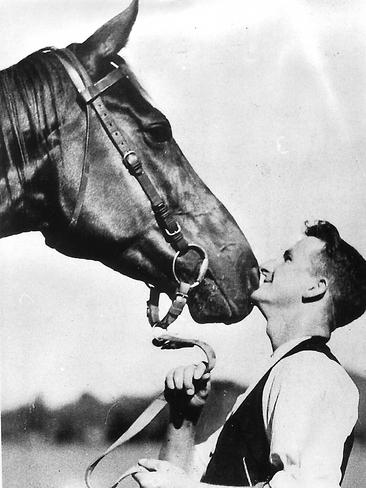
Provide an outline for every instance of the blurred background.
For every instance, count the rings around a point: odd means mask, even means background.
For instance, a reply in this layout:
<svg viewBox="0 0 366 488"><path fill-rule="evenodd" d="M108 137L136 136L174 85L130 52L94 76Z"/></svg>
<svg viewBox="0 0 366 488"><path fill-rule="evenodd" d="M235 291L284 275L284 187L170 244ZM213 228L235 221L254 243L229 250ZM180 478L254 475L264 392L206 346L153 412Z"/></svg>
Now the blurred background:
<svg viewBox="0 0 366 488"><path fill-rule="evenodd" d="M366 256L365 170L366 90L366 6L362 0L255 0L140 0L140 12L128 44L123 53L156 105L169 117L177 142L196 171L231 212L246 235L259 261L277 255L300 237L305 219L324 218L337 225L343 237ZM175 365L197 359L197 351L162 352L153 348L145 315L146 287L93 262L68 258L45 246L41 234L31 233L0 240L0 259L2 279L0 306L3 479L8 488L19 486L19 478L30 487L80 488L84 469L106 442L113 440L162 387L166 371ZM0 69L5 68L35 50L50 45L60 47L83 40L129 4L128 0L37 0L0 0ZM219 423L240 387L244 389L261 368L270 352L261 315L256 311L236 326L194 324L187 313L173 329L177 333L199 337L211 343L219 356L214 375L218 401L209 407L204 433ZM357 442L344 486L350 488L365 482L366 400L366 317L335 333L331 343L333 351L354 378L361 392L360 419L357 429ZM121 471L140 456L156 455L163 428L163 417L142 438L111 460L98 476L102 484L114 470Z"/></svg>

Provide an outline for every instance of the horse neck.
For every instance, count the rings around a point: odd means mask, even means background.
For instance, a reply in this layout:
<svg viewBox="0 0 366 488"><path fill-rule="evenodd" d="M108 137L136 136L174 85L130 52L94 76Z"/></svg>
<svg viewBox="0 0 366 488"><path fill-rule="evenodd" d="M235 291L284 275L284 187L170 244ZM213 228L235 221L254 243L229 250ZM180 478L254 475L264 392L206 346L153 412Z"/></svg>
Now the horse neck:
<svg viewBox="0 0 366 488"><path fill-rule="evenodd" d="M41 229L46 223L47 196L46 173L51 171L50 158L54 148L50 147L48 136L59 127L55 95L57 88L57 84L43 61L35 57L29 57L12 67L0 73L0 237L28 231Z"/></svg>

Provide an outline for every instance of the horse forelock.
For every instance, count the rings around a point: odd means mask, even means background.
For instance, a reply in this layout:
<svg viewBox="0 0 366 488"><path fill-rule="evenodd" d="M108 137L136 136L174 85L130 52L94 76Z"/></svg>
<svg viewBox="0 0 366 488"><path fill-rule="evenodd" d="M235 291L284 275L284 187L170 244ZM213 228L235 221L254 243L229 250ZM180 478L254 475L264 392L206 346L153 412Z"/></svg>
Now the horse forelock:
<svg viewBox="0 0 366 488"><path fill-rule="evenodd" d="M147 101L151 101L151 98L149 94L145 88L138 79L134 73L131 67L127 62L126 65L126 69L128 73L128 77L130 81L135 88Z"/></svg>

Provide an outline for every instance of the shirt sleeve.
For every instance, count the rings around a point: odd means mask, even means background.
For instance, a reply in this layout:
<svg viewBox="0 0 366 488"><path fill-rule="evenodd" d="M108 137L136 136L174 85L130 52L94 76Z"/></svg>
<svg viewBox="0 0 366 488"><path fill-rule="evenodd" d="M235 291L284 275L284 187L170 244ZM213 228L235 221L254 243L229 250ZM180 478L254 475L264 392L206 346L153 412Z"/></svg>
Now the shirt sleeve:
<svg viewBox="0 0 366 488"><path fill-rule="evenodd" d="M196 445L194 449L193 458L191 467L190 472L191 477L198 481L200 480L205 473L207 467L215 447L222 428L220 428L209 436L207 440L201 443Z"/></svg>
<svg viewBox="0 0 366 488"><path fill-rule="evenodd" d="M318 353L311 351L304 351L281 361L272 371L266 383L263 395L263 414L266 431L270 444L270 462L279 469L270 482L271 488L339 488L340 484L344 444L357 421L359 396L357 388L344 370L339 364Z"/></svg>

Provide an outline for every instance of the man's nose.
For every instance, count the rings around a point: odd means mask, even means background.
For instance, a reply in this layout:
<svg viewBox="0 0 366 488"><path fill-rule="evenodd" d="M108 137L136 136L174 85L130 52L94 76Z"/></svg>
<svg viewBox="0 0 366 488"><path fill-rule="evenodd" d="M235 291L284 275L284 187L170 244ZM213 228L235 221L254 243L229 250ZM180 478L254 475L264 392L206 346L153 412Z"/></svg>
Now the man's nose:
<svg viewBox="0 0 366 488"><path fill-rule="evenodd" d="M267 279L272 277L275 265L275 260L271 260L264 263L260 266L260 273Z"/></svg>

